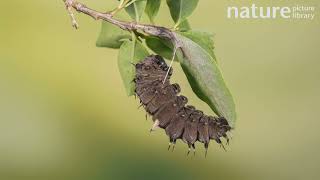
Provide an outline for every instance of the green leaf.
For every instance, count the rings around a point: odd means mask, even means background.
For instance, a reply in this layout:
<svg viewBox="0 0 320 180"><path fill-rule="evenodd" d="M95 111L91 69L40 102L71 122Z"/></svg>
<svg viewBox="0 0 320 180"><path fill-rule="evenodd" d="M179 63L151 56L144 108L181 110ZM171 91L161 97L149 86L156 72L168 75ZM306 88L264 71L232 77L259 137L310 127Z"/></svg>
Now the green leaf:
<svg viewBox="0 0 320 180"><path fill-rule="evenodd" d="M149 18L152 23L153 25L154 23L154 19L156 15L157 15L160 8L161 2L161 0L147 0L146 9L145 7L145 12L148 16Z"/></svg>
<svg viewBox="0 0 320 180"><path fill-rule="evenodd" d="M214 34L206 32L198 31L188 31L179 33L186 37L190 39L202 47L202 48L209 53L212 58L216 61L216 58L213 50L214 50L213 35Z"/></svg>
<svg viewBox="0 0 320 180"><path fill-rule="evenodd" d="M187 19L185 20L178 25L177 28L180 32L183 32L191 30L191 27Z"/></svg>
<svg viewBox="0 0 320 180"><path fill-rule="evenodd" d="M118 66L125 88L128 96L130 96L134 94L135 84L134 85L133 80L135 77L135 68L133 65L140 61L142 61L145 57L149 55L148 51L145 48L140 42L134 39L133 41L129 40L124 41L120 48L118 58Z"/></svg>
<svg viewBox="0 0 320 180"><path fill-rule="evenodd" d="M220 70L217 64L208 52L198 44L188 38L176 33L177 40L179 41L180 48L177 52L177 56L184 72L185 73L194 93L202 100L208 104L211 108L217 115L225 117L228 121L231 127L234 127L235 122L236 118L235 105L231 94L224 81Z"/></svg>
<svg viewBox="0 0 320 180"><path fill-rule="evenodd" d="M170 41L168 41L155 37L147 37L146 39L146 43L149 48L154 52L159 55L167 59L171 59L173 55L173 46Z"/></svg>
<svg viewBox="0 0 320 180"><path fill-rule="evenodd" d="M136 21L137 22L139 22L141 18L141 17L144 12L146 5L146 0L133 0L134 2L129 5L129 6L125 8L126 12L130 15L130 17Z"/></svg>
<svg viewBox="0 0 320 180"><path fill-rule="evenodd" d="M96 46L99 47L105 47L118 49L121 45L123 42L122 40L126 39L130 39L131 37L130 33L129 33L110 23L104 21L102 22L101 31L96 42Z"/></svg>
<svg viewBox="0 0 320 180"><path fill-rule="evenodd" d="M190 16L195 9L198 3L198 0L167 0L167 4L169 7L171 16L176 24L176 27L186 19L186 18Z"/></svg>

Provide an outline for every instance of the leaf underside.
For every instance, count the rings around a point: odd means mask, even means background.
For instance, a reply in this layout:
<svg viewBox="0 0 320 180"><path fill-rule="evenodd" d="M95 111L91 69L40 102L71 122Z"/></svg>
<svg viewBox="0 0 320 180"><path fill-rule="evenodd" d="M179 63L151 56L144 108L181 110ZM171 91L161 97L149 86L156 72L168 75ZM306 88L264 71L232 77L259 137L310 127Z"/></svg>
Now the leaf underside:
<svg viewBox="0 0 320 180"><path fill-rule="evenodd" d="M116 26L110 23L104 21L102 22L101 31L97 39L96 44L97 47L104 47L116 49L120 48L121 44L122 44L124 39L130 39L131 37L130 33L127 32L122 30Z"/></svg>
<svg viewBox="0 0 320 180"><path fill-rule="evenodd" d="M235 105L231 94L224 81L220 70L216 62L210 54L203 48L198 44L188 38L176 33L176 37L177 37L180 43L180 49L177 53L177 56L184 72L185 73L194 93L202 100L208 104L211 108L217 115L225 117L228 121L231 127L234 127L235 122L236 118Z"/></svg>
<svg viewBox="0 0 320 180"><path fill-rule="evenodd" d="M195 42L200 46L208 53L209 53L212 58L216 61L216 59L213 49L214 51L214 43L212 37L213 39L213 34L211 33L200 31L187 31L185 32L181 32L182 35L190 39Z"/></svg>
<svg viewBox="0 0 320 180"><path fill-rule="evenodd" d="M154 52L159 55L169 60L170 59L172 58L173 54L173 46L170 41L169 41L155 37L149 37L146 39L146 43L149 48Z"/></svg>

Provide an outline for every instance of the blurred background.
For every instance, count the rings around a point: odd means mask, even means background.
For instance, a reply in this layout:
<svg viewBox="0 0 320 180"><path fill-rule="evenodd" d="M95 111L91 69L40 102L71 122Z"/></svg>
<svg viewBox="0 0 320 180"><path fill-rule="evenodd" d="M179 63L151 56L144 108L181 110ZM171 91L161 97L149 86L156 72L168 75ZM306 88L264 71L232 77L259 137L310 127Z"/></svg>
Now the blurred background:
<svg viewBox="0 0 320 180"><path fill-rule="evenodd" d="M201 144L197 144L197 156L186 156L187 146L179 141L174 152L167 151L168 139L162 129L150 134L151 120L146 121L144 109L138 109L138 101L133 97L127 97L117 68L117 50L95 48L95 41L100 31L100 23L82 14L76 14L81 28L76 31L71 26L69 17L61 0L55 1L34 0L30 1L8 0L0 2L0 16L0 179L6 180L17 179L84 179L88 180L113 179L125 180L130 179L235 179L239 180L274 179L319 179L320 143L319 119L320 83L320 38L319 34L320 24L317 9L315 21L280 20L231 20L226 18L226 7L232 5L249 5L253 1L219 1L201 0L190 20L192 26L197 29L215 33L216 54L226 81L236 101L238 117L232 140L225 153L216 143L211 143L207 158L204 158L204 149ZM194 95L179 65L174 64L174 81L180 83L183 94L189 97L190 103L212 115L211 109ZM110 10L117 5L117 1L99 0L81 0L88 5L102 11ZM173 25L165 2L156 23L169 27ZM294 1L286 2L270 2L256 2L259 5L275 5L279 4L294 5ZM306 5L319 6L319 0L310 0Z"/></svg>

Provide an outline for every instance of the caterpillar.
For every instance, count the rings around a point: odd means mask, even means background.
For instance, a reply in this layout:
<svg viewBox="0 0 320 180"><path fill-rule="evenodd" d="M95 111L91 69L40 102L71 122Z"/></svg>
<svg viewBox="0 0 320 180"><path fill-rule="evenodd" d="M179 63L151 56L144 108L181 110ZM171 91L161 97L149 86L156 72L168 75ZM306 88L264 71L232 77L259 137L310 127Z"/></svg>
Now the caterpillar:
<svg viewBox="0 0 320 180"><path fill-rule="evenodd" d="M205 155L206 157L211 138L214 140L224 148L221 138L225 138L229 142L227 134L231 129L227 121L224 117L214 117L205 115L202 111L198 110L193 106L187 105L188 99L182 95L178 95L181 90L179 84L170 84L170 78L173 72L172 68L168 66L162 57L158 55L151 55L135 65L136 73L134 81L135 83L135 94L140 100L141 106L143 106L147 113L152 116L152 119L154 123L150 131L160 128L164 129L170 140L168 150L172 147L173 150L178 139L180 139L188 145L188 155L192 149L195 154L195 142L198 141L204 144L205 150Z"/></svg>

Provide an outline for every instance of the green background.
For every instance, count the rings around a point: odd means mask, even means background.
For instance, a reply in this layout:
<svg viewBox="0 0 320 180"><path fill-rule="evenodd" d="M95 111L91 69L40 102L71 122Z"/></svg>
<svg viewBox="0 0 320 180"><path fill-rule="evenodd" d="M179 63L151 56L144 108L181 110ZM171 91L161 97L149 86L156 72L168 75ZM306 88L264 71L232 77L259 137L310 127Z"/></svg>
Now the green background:
<svg viewBox="0 0 320 180"><path fill-rule="evenodd" d="M319 10L317 9L315 21L285 20L231 20L226 18L226 7L230 5L249 5L254 1L220 1L202 0L190 19L193 28L215 33L216 54L226 81L234 96L237 108L238 118L232 141L226 153L216 143L211 143L207 158L204 158L204 149L201 144L197 144L197 155L186 157L187 146L179 141L174 152L167 152L168 139L162 129L149 135L149 129L152 123L144 118L144 109L138 109L138 100L127 97L117 67L117 50L95 48L95 41L100 29L100 23L84 15L76 15L81 28L77 31L72 28L61 0L55 1L34 0L30 1L13 0L9 1L2 0L0 15L0 179L8 180L15 179L91 179L227 179L247 180L266 179L319 179L320 143L319 119L320 63L320 33ZM182 93L189 97L190 103L212 115L210 108L203 103L193 94L178 64L174 64L174 82L179 82L182 88ZM101 11L109 10L116 6L117 1L103 0L81 0L90 6ZM156 22L169 27L173 26L168 10L162 2L163 7ZM295 1L276 2L272 1L256 1L256 5L295 5ZM319 0L311 0L303 5L319 6Z"/></svg>

